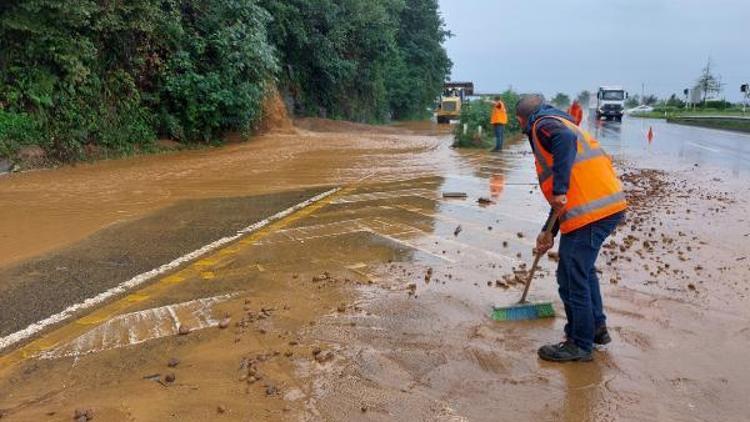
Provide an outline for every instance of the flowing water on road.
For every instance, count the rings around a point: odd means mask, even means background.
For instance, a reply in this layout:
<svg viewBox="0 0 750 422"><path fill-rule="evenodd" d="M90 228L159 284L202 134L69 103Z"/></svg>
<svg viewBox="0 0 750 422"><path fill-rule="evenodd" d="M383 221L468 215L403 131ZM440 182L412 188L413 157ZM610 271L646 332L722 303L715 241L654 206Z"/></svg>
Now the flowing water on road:
<svg viewBox="0 0 750 422"><path fill-rule="evenodd" d="M211 255L168 277L158 295L143 293L109 318L89 319L36 356L0 369L0 414L9 420L70 420L74 409L91 407L101 420L208 420L394 420L483 421L516 420L582 421L739 420L749 413L750 371L744 364L750 341L748 298L750 267L748 187L737 183L748 167L736 167L732 157L709 157L679 143L682 137L695 135L692 128L658 127L652 146L639 135L642 121L594 128L603 143L618 159L633 204L627 222L606 246L598 263L613 344L587 364L553 365L537 360L536 347L559 339L564 319L554 283L554 257L543 260L542 272L532 287L533 300L555 299L558 318L518 323L490 321L491 305L513 303L523 287L512 276L532 260L531 248L547 212L534 181L533 163L526 144L515 138L503 154L451 150L449 134L423 123L384 129L314 120L303 122L299 133L272 135L220 149L147 157L16 175L0 181L0 196L11 205L1 210L0 234L4 239L1 265L10 267L29 257L66 249L110 224L139 224L139 218L185 199L196 199L195 208L216 199L342 186L341 190L312 208ZM693 142L707 149L747 148L732 138L717 146L697 137ZM443 199L443 192L466 192L467 199ZM181 324L194 331L179 336Z"/></svg>

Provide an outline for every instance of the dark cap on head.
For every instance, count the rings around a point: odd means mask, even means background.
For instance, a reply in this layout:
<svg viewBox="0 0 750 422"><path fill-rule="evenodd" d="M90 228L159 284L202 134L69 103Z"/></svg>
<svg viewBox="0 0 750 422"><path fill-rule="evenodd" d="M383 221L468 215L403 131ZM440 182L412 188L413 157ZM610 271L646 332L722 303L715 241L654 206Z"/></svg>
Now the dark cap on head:
<svg viewBox="0 0 750 422"><path fill-rule="evenodd" d="M521 118L526 119L536 111L538 110L540 106L544 103L544 97L538 94L527 94L523 95L517 104L516 109L516 115Z"/></svg>

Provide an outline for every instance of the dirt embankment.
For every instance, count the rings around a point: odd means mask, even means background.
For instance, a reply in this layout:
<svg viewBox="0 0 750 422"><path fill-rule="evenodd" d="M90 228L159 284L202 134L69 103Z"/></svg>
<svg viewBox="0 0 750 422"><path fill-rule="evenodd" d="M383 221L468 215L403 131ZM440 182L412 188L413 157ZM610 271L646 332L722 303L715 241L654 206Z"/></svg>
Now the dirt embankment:
<svg viewBox="0 0 750 422"><path fill-rule="evenodd" d="M256 128L256 132L260 134L273 133L295 133L294 125L282 97L276 88L273 87L263 103L263 115L259 124Z"/></svg>

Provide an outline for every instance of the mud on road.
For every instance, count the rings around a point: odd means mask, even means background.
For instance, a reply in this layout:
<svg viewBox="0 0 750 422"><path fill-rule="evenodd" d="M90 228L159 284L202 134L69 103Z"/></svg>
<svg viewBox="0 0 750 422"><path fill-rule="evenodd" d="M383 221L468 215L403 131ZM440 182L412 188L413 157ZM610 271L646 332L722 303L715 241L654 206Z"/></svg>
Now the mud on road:
<svg viewBox="0 0 750 422"><path fill-rule="evenodd" d="M588 364L554 365L537 360L537 345L559 339L564 320L554 281L554 255L546 261L532 292L535 298L554 299L558 317L552 320L497 324L487 317L492 305L516 301L523 285L511 281L531 258L532 242L547 212L534 182L532 159L525 144L517 141L502 155L449 149L450 137L418 127L370 132L362 126L331 129L331 122L311 122L299 135L276 135L223 150L111 163L26 175L0 188L26 197L36 209L50 210L76 197L57 217L48 212L51 227L70 215L83 227L65 228L85 243L91 233L119 219L116 210L127 209L131 216L147 216L180 198L242 197L335 185L345 188L313 207L189 265L159 281L159 294L142 294L106 317L86 319L11 365L0 365L0 412L4 420L69 420L89 409L95 420L384 420L492 421L503 420L595 421L738 420L749 412L750 374L744 363L750 342L748 189L719 168L672 165L668 171L642 168L624 153L617 156L632 206L626 222L607 243L598 262L612 344ZM52 235L28 242L11 267L24 256L66 251L77 243ZM88 217L86 192L99 192L93 180L109 180L112 196ZM130 203L139 185L150 199L138 207ZM442 198L445 191L466 192L467 199ZM32 185L47 193L35 196ZM23 229L2 229L10 235Z"/></svg>

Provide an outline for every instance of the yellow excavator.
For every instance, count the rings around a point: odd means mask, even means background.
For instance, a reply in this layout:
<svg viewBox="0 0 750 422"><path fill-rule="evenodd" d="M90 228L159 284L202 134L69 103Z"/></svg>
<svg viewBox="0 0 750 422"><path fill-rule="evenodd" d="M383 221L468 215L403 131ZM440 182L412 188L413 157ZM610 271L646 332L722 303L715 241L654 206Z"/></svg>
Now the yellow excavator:
<svg viewBox="0 0 750 422"><path fill-rule="evenodd" d="M473 95L474 86L472 82L446 82L444 85L444 90L437 106L436 113L437 123L442 124L448 124L452 120L458 120L460 117L462 105L466 101L466 97Z"/></svg>

